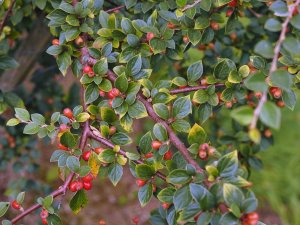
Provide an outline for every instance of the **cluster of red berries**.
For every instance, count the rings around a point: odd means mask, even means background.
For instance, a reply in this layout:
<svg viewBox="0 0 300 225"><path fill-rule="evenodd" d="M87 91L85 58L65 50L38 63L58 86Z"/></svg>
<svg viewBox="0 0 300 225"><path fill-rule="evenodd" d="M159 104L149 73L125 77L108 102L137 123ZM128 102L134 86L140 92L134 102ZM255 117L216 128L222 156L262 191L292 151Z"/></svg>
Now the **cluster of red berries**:
<svg viewBox="0 0 300 225"><path fill-rule="evenodd" d="M83 73L88 75L90 77L94 77L95 75L95 74L92 67L88 65L85 65L83 68Z"/></svg>
<svg viewBox="0 0 300 225"><path fill-rule="evenodd" d="M276 101L277 106L283 108L285 105L284 101L281 100L282 94L282 90L280 88L276 87L271 87L269 90L271 95L276 99L277 99L277 103Z"/></svg>
<svg viewBox="0 0 300 225"><path fill-rule="evenodd" d="M138 187L142 187L149 181L141 179L140 179L136 179L136 183ZM156 192L157 189L155 184L153 182L152 185L153 192Z"/></svg>
<svg viewBox="0 0 300 225"><path fill-rule="evenodd" d="M100 89L99 93L101 97L106 97L110 99L108 103L109 103L110 106L112 106L112 103L115 98L119 96L120 96L121 92L120 93L119 89L115 88L113 88L108 92L107 93L101 90Z"/></svg>
<svg viewBox="0 0 300 225"><path fill-rule="evenodd" d="M153 143L151 144L153 149L157 151L158 150L159 150L162 144L162 142L155 140L151 142ZM168 150L164 155L164 160L170 160L172 158L172 154L171 150Z"/></svg>
<svg viewBox="0 0 300 225"><path fill-rule="evenodd" d="M254 212L246 214L241 217L242 225L256 225L258 224L259 216L257 212Z"/></svg>
<svg viewBox="0 0 300 225"><path fill-rule="evenodd" d="M43 224L46 225L48 224L47 219L47 218L49 214L47 210L43 209L42 210L40 214L41 219Z"/></svg>
<svg viewBox="0 0 300 225"><path fill-rule="evenodd" d="M88 190L90 190L92 187L92 181L94 178L92 174L89 174L79 180L72 181L69 185L69 187L70 191L75 192L76 192L83 189Z"/></svg>
<svg viewBox="0 0 300 225"><path fill-rule="evenodd" d="M233 0L227 4L229 5L227 6L232 7L226 11L226 17L230 17L233 13L234 12L234 8L237 6L238 2L238 0Z"/></svg>
<svg viewBox="0 0 300 225"><path fill-rule="evenodd" d="M214 155L216 150L207 143L204 143L199 146L199 150L198 154L199 158L203 160L207 160L209 156L210 156Z"/></svg>

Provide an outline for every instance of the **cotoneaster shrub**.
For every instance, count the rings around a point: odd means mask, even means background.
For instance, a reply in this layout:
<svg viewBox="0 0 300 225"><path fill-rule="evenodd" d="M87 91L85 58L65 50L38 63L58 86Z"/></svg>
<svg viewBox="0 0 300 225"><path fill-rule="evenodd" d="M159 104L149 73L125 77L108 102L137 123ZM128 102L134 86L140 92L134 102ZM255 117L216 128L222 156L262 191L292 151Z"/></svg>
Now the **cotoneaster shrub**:
<svg viewBox="0 0 300 225"><path fill-rule="evenodd" d="M2 106L15 105L15 117L7 121L7 126L24 127L23 134L53 139L58 147L49 160L57 164L63 177L63 184L49 196L37 198L37 204L29 207L22 204L26 193L21 192L13 202L0 202L0 217L10 208L21 212L14 218L3 220L2 225L15 224L35 210L41 210L40 215L43 224L60 225L59 209L53 206L55 197L74 191L70 206L76 214L88 203L86 192L92 188L93 181L98 175L107 176L116 187L122 176L124 166L129 166L139 188L138 198L143 207L154 197L161 202L161 207L151 213L150 222L155 225L166 224L256 225L261 223L257 211L257 200L251 189L252 183L248 181L251 169L261 167L261 163L256 154L265 149L273 142L271 129L280 129L281 107L293 109L296 103L295 91L299 83L300 48L299 33L300 17L298 13L300 0L294 1L207 0L145 1L130 0L122 1L75 1L42 0L30 2L10 1L0 1L3 18L0 26L2 51L0 58L0 69L9 69L17 66L15 60L7 55L13 40L18 38L17 31L22 28L8 24L18 24L23 17L35 15L36 7L45 12L50 30L54 38L46 53L54 56L59 69L64 76L69 69L81 84L81 104L47 116L27 111L16 96L8 105L4 94ZM153 121L154 126L139 139L137 148L126 152L123 148L135 139L133 127L134 120L143 119Z"/></svg>

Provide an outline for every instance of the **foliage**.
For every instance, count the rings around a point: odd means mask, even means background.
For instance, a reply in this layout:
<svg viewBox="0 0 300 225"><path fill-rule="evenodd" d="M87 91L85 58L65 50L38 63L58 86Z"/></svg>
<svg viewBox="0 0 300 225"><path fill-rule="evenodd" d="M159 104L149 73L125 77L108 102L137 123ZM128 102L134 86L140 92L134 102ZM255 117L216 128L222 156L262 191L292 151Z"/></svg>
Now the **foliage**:
<svg viewBox="0 0 300 225"><path fill-rule="evenodd" d="M36 6L46 11L51 33L56 37L46 52L55 57L60 72L65 76L69 68L80 81L83 93L81 103L71 108L66 108L61 112L55 112L47 119L45 115L29 112L20 102L19 98L12 99L16 116L7 122L7 126L22 126L24 134L33 135L37 134L39 138L48 138L57 142L57 150L52 153L51 162L56 162L64 181L63 186L44 199L38 198L38 204L50 214L42 219L43 224L61 224L57 210L52 206L53 198L69 190L76 193L70 203L71 209L77 214L87 203L85 192L92 188L92 181L97 175L106 176L116 187L123 174L123 167L127 164L136 178L139 189L138 196L141 206L145 206L154 195L163 205L153 212L150 219L153 224L260 224L256 210L258 201L249 187L253 184L248 181L251 168L261 168L261 162L256 154L265 149L273 142L271 129L280 129L281 107L294 108L296 103L294 89L298 88L299 74L299 0L294 5L279 0L271 3L264 1L209 0L197 1L144 1L128 0L112 4L101 0L93 1L51 1L29 4L29 8ZM155 123L152 129L139 140L138 153L126 152L123 148L132 142L133 121L143 118L152 119ZM2 70L17 66L6 56L7 50L2 56ZM6 106L9 99L4 92L2 103ZM17 217L3 224L15 223L21 218ZM4 33L1 42L6 43L9 37ZM2 203L2 215L7 209L7 203ZM21 202L17 200L17 205L11 206L18 210ZM229 128L222 127L223 123L230 124ZM161 186L157 179L165 181ZM232 109L229 115L227 108Z"/></svg>

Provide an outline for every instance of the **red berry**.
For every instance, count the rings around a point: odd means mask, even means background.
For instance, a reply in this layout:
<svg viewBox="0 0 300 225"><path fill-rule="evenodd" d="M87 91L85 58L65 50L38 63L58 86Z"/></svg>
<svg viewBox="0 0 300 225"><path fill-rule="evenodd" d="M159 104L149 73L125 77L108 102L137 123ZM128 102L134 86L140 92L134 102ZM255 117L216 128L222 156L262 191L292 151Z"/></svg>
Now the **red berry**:
<svg viewBox="0 0 300 225"><path fill-rule="evenodd" d="M170 204L168 203L162 203L162 207L165 209L168 209L170 206Z"/></svg>
<svg viewBox="0 0 300 225"><path fill-rule="evenodd" d="M15 200L13 201L12 201L11 205L14 209L19 210L21 209L21 205Z"/></svg>
<svg viewBox="0 0 300 225"><path fill-rule="evenodd" d="M85 74L89 74L89 73L93 72L93 70L91 66L87 65L85 67L84 65L83 71Z"/></svg>
<svg viewBox="0 0 300 225"><path fill-rule="evenodd" d="M210 24L211 28L214 30L219 30L220 28L219 24L216 22L212 21Z"/></svg>
<svg viewBox="0 0 300 225"><path fill-rule="evenodd" d="M151 152L146 154L143 156L146 158L152 158L153 157L153 153Z"/></svg>
<svg viewBox="0 0 300 225"><path fill-rule="evenodd" d="M258 220L249 220L247 221L248 225L257 225L258 224Z"/></svg>
<svg viewBox="0 0 300 225"><path fill-rule="evenodd" d="M52 41L52 45L59 45L60 44L58 39L53 39Z"/></svg>
<svg viewBox="0 0 300 225"><path fill-rule="evenodd" d="M190 41L188 36L184 36L183 38L183 42L187 44L188 42L189 44L189 40Z"/></svg>
<svg viewBox="0 0 300 225"><path fill-rule="evenodd" d="M59 126L60 132L64 132L68 130L70 128L65 124L60 124L60 128Z"/></svg>
<svg viewBox="0 0 300 225"><path fill-rule="evenodd" d="M164 155L164 160L170 160L172 157L172 153L169 149Z"/></svg>
<svg viewBox="0 0 300 225"><path fill-rule="evenodd" d="M200 150L198 154L200 159L201 159L205 160L207 157L207 152L203 150Z"/></svg>
<svg viewBox="0 0 300 225"><path fill-rule="evenodd" d="M172 29L176 28L176 25L172 23L167 23L167 27L170 29Z"/></svg>
<svg viewBox="0 0 300 225"><path fill-rule="evenodd" d="M40 213L40 217L43 219L46 219L48 216L49 215L47 210L43 209L42 210Z"/></svg>
<svg viewBox="0 0 300 225"><path fill-rule="evenodd" d="M94 151L96 154L100 154L104 149L105 148L98 147L94 149Z"/></svg>
<svg viewBox="0 0 300 225"><path fill-rule="evenodd" d="M58 143L58 148L61 150L67 151L68 149L69 148L65 146L60 143Z"/></svg>
<svg viewBox="0 0 300 225"><path fill-rule="evenodd" d="M94 178L92 174L89 174L87 175L82 178L83 182L91 182Z"/></svg>
<svg viewBox="0 0 300 225"><path fill-rule="evenodd" d="M83 187L83 182L81 181L77 181L76 186L77 191L81 190Z"/></svg>
<svg viewBox="0 0 300 225"><path fill-rule="evenodd" d="M42 224L44 225L48 225L47 219L45 218L42 219Z"/></svg>
<svg viewBox="0 0 300 225"><path fill-rule="evenodd" d="M205 151L207 151L209 148L209 144L208 143L204 143L200 145L199 149Z"/></svg>
<svg viewBox="0 0 300 225"><path fill-rule="evenodd" d="M70 119L74 118L73 117L73 113L71 109L70 108L66 108L63 110L63 114Z"/></svg>
<svg viewBox="0 0 300 225"><path fill-rule="evenodd" d="M260 99L262 97L262 93L260 92L255 92L255 94L254 94L256 98Z"/></svg>
<svg viewBox="0 0 300 225"><path fill-rule="evenodd" d="M281 89L276 89L278 90L274 91L273 96L274 98L278 99L282 96L282 92Z"/></svg>
<svg viewBox="0 0 300 225"><path fill-rule="evenodd" d="M120 91L116 88L113 88L111 91L113 96L117 97L118 96L120 95Z"/></svg>
<svg viewBox="0 0 300 225"><path fill-rule="evenodd" d="M113 93L112 90L107 93L107 97L110 99L114 99L116 97Z"/></svg>
<svg viewBox="0 0 300 225"><path fill-rule="evenodd" d="M234 10L232 9L228 9L226 12L226 17L229 17L233 14Z"/></svg>
<svg viewBox="0 0 300 225"><path fill-rule="evenodd" d="M294 16L298 14L299 14L298 6L297 6L294 8L293 15Z"/></svg>
<svg viewBox="0 0 300 225"><path fill-rule="evenodd" d="M112 107L113 101L111 98L108 102L109 106Z"/></svg>
<svg viewBox="0 0 300 225"><path fill-rule="evenodd" d="M264 132L264 136L268 138L270 138L272 135L272 131L270 129L266 129Z"/></svg>
<svg viewBox="0 0 300 225"><path fill-rule="evenodd" d="M283 108L285 105L286 104L282 101L279 101L276 103L278 107Z"/></svg>
<svg viewBox="0 0 300 225"><path fill-rule="evenodd" d="M86 161L88 161L91 154L91 151L85 151L82 155L82 159Z"/></svg>
<svg viewBox="0 0 300 225"><path fill-rule="evenodd" d="M109 129L109 135L112 135L116 133L116 127L115 126L111 126Z"/></svg>
<svg viewBox="0 0 300 225"><path fill-rule="evenodd" d="M158 150L162 144L160 141L152 141L152 148L156 150Z"/></svg>
<svg viewBox="0 0 300 225"><path fill-rule="evenodd" d="M179 89L183 89L187 87L186 85L181 85L183 86L179 86Z"/></svg>
<svg viewBox="0 0 300 225"><path fill-rule="evenodd" d="M259 218L259 214L256 212L252 212L247 214L247 218L250 220L258 220Z"/></svg>
<svg viewBox="0 0 300 225"><path fill-rule="evenodd" d="M86 190L91 190L92 186L92 182L83 182L83 188Z"/></svg>
<svg viewBox="0 0 300 225"><path fill-rule="evenodd" d="M73 181L69 184L69 188L71 192L76 192L77 190L77 181Z"/></svg>
<svg viewBox="0 0 300 225"><path fill-rule="evenodd" d="M145 185L147 181L140 179L136 179L136 185L137 183L138 187L141 187Z"/></svg>
<svg viewBox="0 0 300 225"><path fill-rule="evenodd" d="M157 189L155 184L152 184L153 193L155 193Z"/></svg>
<svg viewBox="0 0 300 225"><path fill-rule="evenodd" d="M139 217L138 216L134 216L132 220L134 224L134 225L138 225L139 221Z"/></svg>
<svg viewBox="0 0 300 225"><path fill-rule="evenodd" d="M232 0L232 1L228 3L228 6L232 7L236 7L236 6L238 2L238 0Z"/></svg>
<svg viewBox="0 0 300 225"><path fill-rule="evenodd" d="M105 94L107 93L103 92L105 91L99 90L99 94L101 97L105 97Z"/></svg>
<svg viewBox="0 0 300 225"><path fill-rule="evenodd" d="M148 32L146 36L146 38L148 42L153 38L155 37L155 34L151 32Z"/></svg>

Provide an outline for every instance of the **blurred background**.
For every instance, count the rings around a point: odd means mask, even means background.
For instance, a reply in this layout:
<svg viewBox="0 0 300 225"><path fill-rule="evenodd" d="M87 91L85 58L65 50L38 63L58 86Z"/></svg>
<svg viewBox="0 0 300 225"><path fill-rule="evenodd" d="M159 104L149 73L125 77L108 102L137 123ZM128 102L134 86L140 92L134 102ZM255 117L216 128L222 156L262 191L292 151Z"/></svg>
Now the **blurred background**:
<svg viewBox="0 0 300 225"><path fill-rule="evenodd" d="M13 114L10 104L10 100L18 98L20 106L25 105L29 111L49 115L53 112L62 110L66 106L71 107L79 103L79 87L75 77L68 73L64 79L57 69L55 59L44 52L51 43L51 37L48 30L42 20L36 20L36 23L31 24L31 29L37 31L22 34L20 42L11 44L11 52L20 64L19 68L0 73L0 183L1 201L9 200L10 196L17 194L13 191L26 191L25 207L36 201L36 196L44 196L61 184L57 177L57 168L55 164L50 164L49 159L54 148L48 140L40 140L35 137L27 136L22 134L22 127L10 128L4 128L6 122ZM300 124L300 103L293 112L283 108L283 119L281 129L273 132L276 144L258 155L263 162L263 170L254 170L251 178L254 184L253 188L260 201L261 220L269 225L295 225L300 224L299 214L300 210L300 134L299 130ZM138 218L141 224L149 224L147 220L152 209L159 204L155 199L145 208L141 208L137 199L137 187L133 178L127 169L121 181L116 188L106 179L98 179L92 191L88 192L89 198L89 203L77 216L71 216L72 213L65 201L73 195L69 194L62 198L58 199L57 204L61 203L62 210L61 214L65 224L79 225L84 224L98 224L101 219L110 225L127 224L133 224L132 220ZM37 224L39 220L37 213L24 219L24 224ZM139 121L135 126L141 133L148 128L144 126L144 121Z"/></svg>

